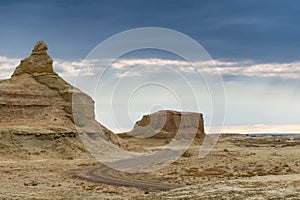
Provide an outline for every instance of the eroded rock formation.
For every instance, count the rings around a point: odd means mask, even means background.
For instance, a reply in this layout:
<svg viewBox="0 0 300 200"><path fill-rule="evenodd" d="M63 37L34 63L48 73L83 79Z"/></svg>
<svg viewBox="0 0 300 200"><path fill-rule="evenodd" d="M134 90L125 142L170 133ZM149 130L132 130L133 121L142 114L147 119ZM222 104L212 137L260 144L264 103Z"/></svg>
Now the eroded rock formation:
<svg viewBox="0 0 300 200"><path fill-rule="evenodd" d="M78 153L85 151L78 137L74 122L72 106L72 97L74 95L84 103L83 110L80 114L82 119L89 122L103 130L107 137L119 144L120 142L119 138L95 120L94 109L94 101L89 96L72 86L61 78L53 69L53 61L47 53L48 46L42 41L39 41L34 47L30 56L21 61L10 79L0 81L0 154L7 152L19 154L21 151L23 157L34 154L49 154L53 152L55 158L60 152L63 157L67 156L71 157ZM78 120L78 125L82 122Z"/></svg>
<svg viewBox="0 0 300 200"><path fill-rule="evenodd" d="M168 138L173 138L176 134L180 133L184 137L188 137L193 135L190 134L195 134L195 137L201 138L205 135L204 130L204 124L203 117L202 113L186 112L181 112L169 110L163 110L148 115L144 115L141 120L137 121L132 131L126 134L137 137L141 137Z"/></svg>

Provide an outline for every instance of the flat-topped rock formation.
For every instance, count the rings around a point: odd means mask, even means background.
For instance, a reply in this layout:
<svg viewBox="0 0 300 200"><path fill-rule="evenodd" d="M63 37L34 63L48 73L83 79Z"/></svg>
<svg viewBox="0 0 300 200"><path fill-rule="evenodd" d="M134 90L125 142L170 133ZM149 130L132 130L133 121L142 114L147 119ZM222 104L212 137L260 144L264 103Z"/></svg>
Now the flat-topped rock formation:
<svg viewBox="0 0 300 200"><path fill-rule="evenodd" d="M150 137L159 139L172 138L177 134L181 134L185 137L190 137L193 133L198 138L202 138L205 136L204 129L204 122L202 113L187 112L183 112L168 110L162 110L148 115L144 115L141 120L137 121L132 131L128 132L127 135L144 138ZM123 136L127 137L123 133L122 137Z"/></svg>
<svg viewBox="0 0 300 200"><path fill-rule="evenodd" d="M122 143L118 137L95 120L94 109L94 102L91 97L82 92L65 81L53 70L53 61L47 53L48 46L42 41L39 41L34 47L30 56L21 61L10 79L0 81L0 154L11 151L11 154L22 152L24 157L30 154L50 153L51 152L62 151L62 156L75 154L86 151L78 138L77 132L74 123L72 107L72 98L74 95L81 100L83 110L80 114L82 119L88 121L103 131L107 137L119 145ZM77 125L85 122L78 121L77 117Z"/></svg>

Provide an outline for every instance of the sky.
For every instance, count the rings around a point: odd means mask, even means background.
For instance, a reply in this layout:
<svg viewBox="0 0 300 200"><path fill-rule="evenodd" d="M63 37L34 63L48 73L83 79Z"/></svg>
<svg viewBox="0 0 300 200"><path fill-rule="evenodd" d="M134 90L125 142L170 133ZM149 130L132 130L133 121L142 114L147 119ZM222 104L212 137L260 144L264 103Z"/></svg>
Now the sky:
<svg viewBox="0 0 300 200"><path fill-rule="evenodd" d="M224 123L226 132L232 132L239 127L260 132L299 132L300 110L298 103L300 96L300 25L300 2L287 0L277 1L196 1L162 0L140 1L136 0L122 1L27 1L0 1L0 79L9 78L14 69L22 58L27 57L36 41L43 40L50 46L48 52L55 61L54 68L66 80L73 84L80 71L83 80L88 79L77 86L95 99L97 119L107 127L117 131L128 130L143 114L162 109L180 109L203 112L207 126L218 126L222 124L214 123L212 113L213 108L210 91L206 87L205 82L196 77L190 65L180 56L157 50L144 50L127 53L114 62L106 74L107 80L97 88L103 90L92 93L91 83L97 80L98 74L91 73L91 63L87 62L83 65L83 61L98 44L116 34L131 29L143 27L159 27L171 29L183 33L198 42L207 52L215 64L209 65L206 72L216 76L220 73L223 81L215 80L217 86L224 84L226 100L225 105L226 111ZM160 84L136 88L149 80ZM183 107L178 106L176 96L180 96ZM198 107L190 100L198 97ZM196 94L190 94L191 88L197 91ZM114 97L110 96L116 87ZM109 107L113 104L114 111ZM168 86L163 89L162 84ZM128 95L125 91L131 91Z"/></svg>

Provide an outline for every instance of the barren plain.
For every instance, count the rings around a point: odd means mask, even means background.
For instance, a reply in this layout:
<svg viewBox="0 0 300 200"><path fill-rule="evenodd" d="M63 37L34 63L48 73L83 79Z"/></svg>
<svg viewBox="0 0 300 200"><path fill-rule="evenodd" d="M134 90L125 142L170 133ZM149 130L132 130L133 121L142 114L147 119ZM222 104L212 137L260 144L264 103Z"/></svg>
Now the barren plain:
<svg viewBox="0 0 300 200"><path fill-rule="evenodd" d="M120 172L112 172L107 176L121 178L133 183L133 187L120 186L116 183L105 184L91 181L82 178L90 171L101 167L101 163L87 155L77 159L13 159L1 158L1 178L0 199L7 199L300 199L300 142L292 142L286 137L236 137L231 137L221 137L212 152L204 159L198 158L199 146L195 143L184 156L165 168L158 171L146 174L128 174ZM164 191L139 187L139 181L157 183L157 185L178 185L175 189ZM133 139L129 142L146 145L144 140ZM161 141L152 140L146 144L161 144ZM99 180L104 177L100 174Z"/></svg>

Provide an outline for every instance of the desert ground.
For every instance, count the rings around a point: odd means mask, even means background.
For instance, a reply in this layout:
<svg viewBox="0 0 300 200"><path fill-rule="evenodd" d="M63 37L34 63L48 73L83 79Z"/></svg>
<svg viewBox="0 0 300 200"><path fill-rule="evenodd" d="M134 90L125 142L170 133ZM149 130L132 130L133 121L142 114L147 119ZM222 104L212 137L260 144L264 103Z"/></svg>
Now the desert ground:
<svg viewBox="0 0 300 200"><path fill-rule="evenodd" d="M87 177L88 172L102 167L101 163L89 155L74 159L70 158L64 159L41 159L37 156L30 159L14 158L9 159L2 154L0 162L1 185L0 192L0 199L300 199L300 142L284 136L278 137L266 136L262 137L232 136L226 137L220 137L218 142L208 156L203 159L198 158L199 145L200 141L196 141L184 155L169 166L157 171L145 174L130 174L112 170L107 174L94 174L96 178ZM165 143L160 139L134 139L126 139L133 144L159 148ZM175 188L165 189L161 188L141 187L140 182L152 183L160 186L171 185ZM118 185L118 181L114 181L114 176L133 184L129 187ZM108 184L100 183L104 176L113 179Z"/></svg>

